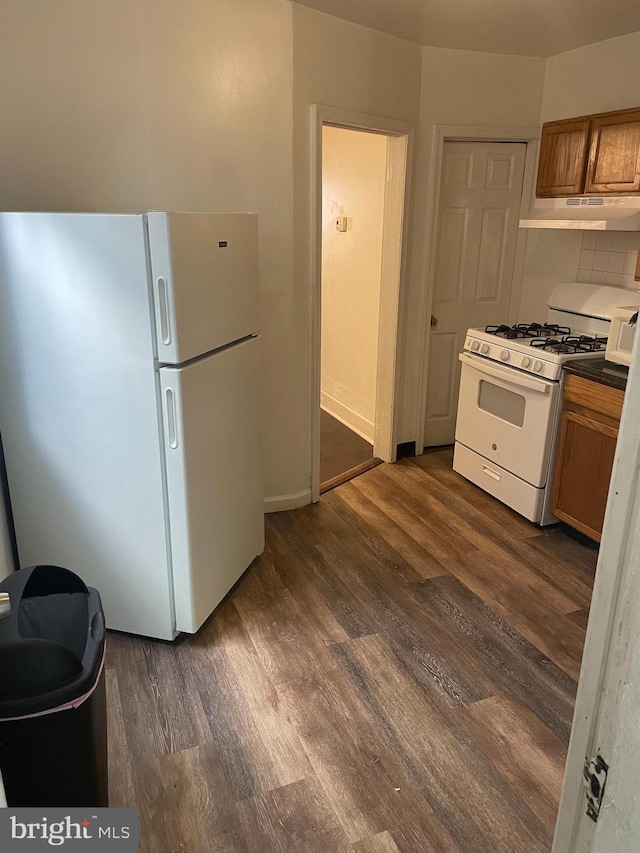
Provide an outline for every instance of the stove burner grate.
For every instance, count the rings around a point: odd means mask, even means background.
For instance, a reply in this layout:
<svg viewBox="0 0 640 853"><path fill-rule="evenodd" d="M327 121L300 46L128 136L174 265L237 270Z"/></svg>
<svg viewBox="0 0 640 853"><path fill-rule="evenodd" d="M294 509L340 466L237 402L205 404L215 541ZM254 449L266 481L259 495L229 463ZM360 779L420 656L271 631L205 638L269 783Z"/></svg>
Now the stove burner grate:
<svg viewBox="0 0 640 853"><path fill-rule="evenodd" d="M535 347L551 352L559 354L574 354L604 351L606 349L607 337L595 337L583 335L566 335L558 339L556 338L542 338L531 340L531 346Z"/></svg>
<svg viewBox="0 0 640 853"><path fill-rule="evenodd" d="M498 325L489 325L485 327L485 332L494 335L507 339L513 339L542 338L556 336L563 336L570 335L571 331L569 327L560 326L556 324L521 323L510 326L504 324Z"/></svg>
<svg viewBox="0 0 640 853"><path fill-rule="evenodd" d="M489 325L485 327L485 332L500 337L508 339L526 338L526 334L515 326L511 327L503 324L499 325Z"/></svg>

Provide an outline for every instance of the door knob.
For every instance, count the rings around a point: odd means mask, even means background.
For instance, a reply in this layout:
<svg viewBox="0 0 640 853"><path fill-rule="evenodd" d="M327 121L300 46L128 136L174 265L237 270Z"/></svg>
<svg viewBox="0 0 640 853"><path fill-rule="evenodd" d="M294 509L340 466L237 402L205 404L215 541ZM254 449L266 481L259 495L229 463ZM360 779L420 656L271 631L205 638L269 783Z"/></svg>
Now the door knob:
<svg viewBox="0 0 640 853"><path fill-rule="evenodd" d="M435 327L438 325L438 321L436 317L433 315L431 315L430 323L431 327Z"/></svg>

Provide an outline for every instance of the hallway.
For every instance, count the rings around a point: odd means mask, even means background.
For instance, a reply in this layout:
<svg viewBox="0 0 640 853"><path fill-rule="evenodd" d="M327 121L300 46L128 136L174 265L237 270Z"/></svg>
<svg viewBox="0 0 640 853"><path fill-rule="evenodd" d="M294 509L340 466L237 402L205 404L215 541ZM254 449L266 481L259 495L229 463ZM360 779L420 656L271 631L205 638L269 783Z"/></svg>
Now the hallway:
<svg viewBox="0 0 640 853"><path fill-rule="evenodd" d="M355 468L359 470L365 469L365 465L373 459L373 449L370 443L321 408L320 433L320 477L321 491L325 491L334 486L340 481L345 481L349 479L348 472Z"/></svg>

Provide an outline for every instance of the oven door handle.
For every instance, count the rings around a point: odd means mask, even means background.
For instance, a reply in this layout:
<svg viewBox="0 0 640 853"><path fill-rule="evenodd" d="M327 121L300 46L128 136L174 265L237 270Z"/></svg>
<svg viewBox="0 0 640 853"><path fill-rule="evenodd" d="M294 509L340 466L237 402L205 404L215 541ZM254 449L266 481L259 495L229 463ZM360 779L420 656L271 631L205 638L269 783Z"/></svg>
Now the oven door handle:
<svg viewBox="0 0 640 853"><path fill-rule="evenodd" d="M466 364L484 373L520 388L524 388L545 394L549 393L551 385L543 380L539 380L522 373L515 368L501 368L488 361L463 352L459 354L459 360L464 364Z"/></svg>

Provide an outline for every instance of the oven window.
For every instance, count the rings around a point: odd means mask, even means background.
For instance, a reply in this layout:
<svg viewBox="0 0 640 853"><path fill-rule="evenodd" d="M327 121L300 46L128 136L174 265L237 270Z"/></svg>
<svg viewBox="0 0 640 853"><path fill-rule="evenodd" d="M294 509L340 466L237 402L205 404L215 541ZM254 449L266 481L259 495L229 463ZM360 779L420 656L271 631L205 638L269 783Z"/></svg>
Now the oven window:
<svg viewBox="0 0 640 853"><path fill-rule="evenodd" d="M479 386L478 404L479 408L517 427L522 427L524 422L525 406L525 397L494 384L489 381L481 380Z"/></svg>

